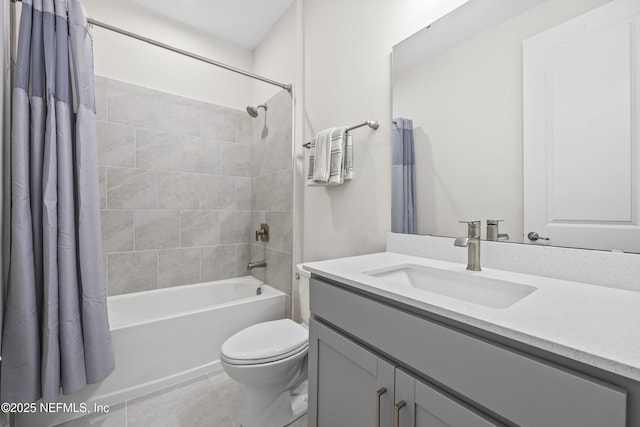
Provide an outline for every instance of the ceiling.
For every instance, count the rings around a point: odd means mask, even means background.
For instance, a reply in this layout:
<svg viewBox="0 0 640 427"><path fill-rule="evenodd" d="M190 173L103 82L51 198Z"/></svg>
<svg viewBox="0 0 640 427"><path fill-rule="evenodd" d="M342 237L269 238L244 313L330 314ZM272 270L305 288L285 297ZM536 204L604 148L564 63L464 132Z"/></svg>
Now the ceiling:
<svg viewBox="0 0 640 427"><path fill-rule="evenodd" d="M253 50L264 38L269 32L273 26L289 7L293 0L127 0L133 3L164 16L213 35L247 49Z"/></svg>

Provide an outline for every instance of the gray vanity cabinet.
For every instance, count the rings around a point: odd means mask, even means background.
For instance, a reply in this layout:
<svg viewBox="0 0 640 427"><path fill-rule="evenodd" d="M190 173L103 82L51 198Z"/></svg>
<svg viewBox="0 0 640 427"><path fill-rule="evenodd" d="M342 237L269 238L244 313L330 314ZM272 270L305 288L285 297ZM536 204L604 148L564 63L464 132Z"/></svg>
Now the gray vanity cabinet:
<svg viewBox="0 0 640 427"><path fill-rule="evenodd" d="M311 319L309 333L310 337L309 364L315 368L309 371L309 375L316 387L309 390L310 399L316 403L309 408L309 426L391 426L391 410L394 393L394 372L395 366L327 327Z"/></svg>
<svg viewBox="0 0 640 427"><path fill-rule="evenodd" d="M635 383L608 383L587 374L583 367L566 358L561 365L459 328L446 325L424 315L420 310L394 305L384 298L352 291L349 286L312 277L310 288L311 313L309 359L309 427L378 427L449 426L462 427L512 425L527 427L628 427L637 425L634 405L626 402L640 391ZM376 392L383 388L387 391L380 396L380 424L376 423L378 396ZM398 416L398 423L394 423L394 410ZM404 401L405 406L394 407Z"/></svg>
<svg viewBox="0 0 640 427"><path fill-rule="evenodd" d="M494 427L503 425L494 422L431 385L420 380L339 333L314 320L310 321L310 366L315 367L308 373L316 387L310 389L310 400L317 403L309 408L308 425L320 427L328 426L417 427ZM394 423L395 416L398 423Z"/></svg>
<svg viewBox="0 0 640 427"><path fill-rule="evenodd" d="M433 386L418 379L401 369L397 367L395 379L395 391L394 416L398 419L398 427L494 427L503 426L449 396L444 392L438 390Z"/></svg>

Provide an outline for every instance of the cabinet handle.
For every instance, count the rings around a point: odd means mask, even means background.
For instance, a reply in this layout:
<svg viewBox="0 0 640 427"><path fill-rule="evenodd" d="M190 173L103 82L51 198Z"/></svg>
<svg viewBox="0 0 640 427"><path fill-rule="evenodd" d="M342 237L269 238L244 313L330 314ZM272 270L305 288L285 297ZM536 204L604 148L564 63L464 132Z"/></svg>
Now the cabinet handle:
<svg viewBox="0 0 640 427"><path fill-rule="evenodd" d="M401 409L406 405L406 401L400 401L394 405L394 421L393 426L395 427L399 427L400 423L400 409Z"/></svg>
<svg viewBox="0 0 640 427"><path fill-rule="evenodd" d="M375 416L376 422L376 427L380 427L380 410L381 396L387 392L387 388L383 387L376 391L376 418Z"/></svg>

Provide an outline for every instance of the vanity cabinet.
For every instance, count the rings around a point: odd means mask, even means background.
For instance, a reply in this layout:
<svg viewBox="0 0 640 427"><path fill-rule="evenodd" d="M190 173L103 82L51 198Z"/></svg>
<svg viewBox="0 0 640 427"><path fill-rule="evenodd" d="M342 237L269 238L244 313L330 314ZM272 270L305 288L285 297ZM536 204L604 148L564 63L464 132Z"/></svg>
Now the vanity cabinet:
<svg viewBox="0 0 640 427"><path fill-rule="evenodd" d="M314 366L314 380L316 385L312 398L316 404L310 410L310 416L318 426L331 426L430 427L443 425L477 427L494 427L503 425L481 414L431 385L423 381L337 332L317 321L310 320L310 366Z"/></svg>
<svg viewBox="0 0 640 427"><path fill-rule="evenodd" d="M352 291L348 286L313 276L310 287L311 305L309 364L309 423L310 427L376 426L378 390L387 389L380 397L380 426L453 426L460 427L512 425L526 426L601 427L628 427L634 424L627 420L627 391L623 388L589 376L582 372L559 365L435 320L416 309L391 304L381 297ZM394 410L398 416L398 424L394 424Z"/></svg>

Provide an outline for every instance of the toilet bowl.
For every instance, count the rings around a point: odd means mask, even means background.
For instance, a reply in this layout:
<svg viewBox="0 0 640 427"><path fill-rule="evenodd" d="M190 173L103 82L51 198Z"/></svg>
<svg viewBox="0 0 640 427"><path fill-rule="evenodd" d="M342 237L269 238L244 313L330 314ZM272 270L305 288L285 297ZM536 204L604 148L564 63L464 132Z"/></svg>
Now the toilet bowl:
<svg viewBox="0 0 640 427"><path fill-rule="evenodd" d="M221 364L229 377L241 384L243 392L242 427L281 427L289 424L307 412L307 368L309 307L308 297L309 273L303 270L301 264L297 266L299 277L298 290L300 297L300 311L303 322L299 324L289 319L283 319L260 323L241 330L223 343L221 350Z"/></svg>

